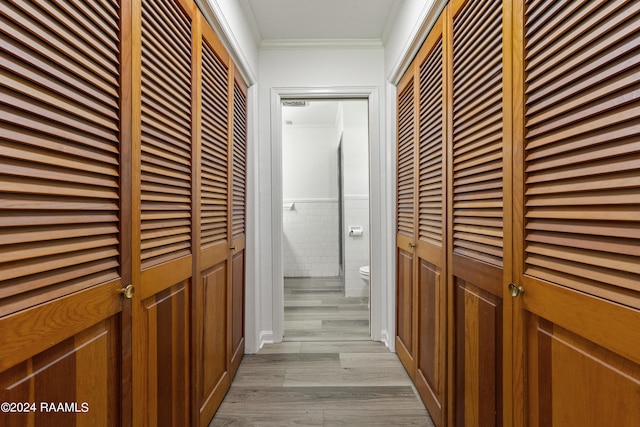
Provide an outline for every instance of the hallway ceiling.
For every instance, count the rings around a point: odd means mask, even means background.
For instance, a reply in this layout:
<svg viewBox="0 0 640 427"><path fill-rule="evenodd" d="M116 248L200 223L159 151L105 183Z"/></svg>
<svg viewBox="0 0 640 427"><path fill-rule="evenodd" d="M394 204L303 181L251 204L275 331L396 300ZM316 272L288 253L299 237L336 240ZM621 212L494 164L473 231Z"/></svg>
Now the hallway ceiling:
<svg viewBox="0 0 640 427"><path fill-rule="evenodd" d="M252 14L255 21L254 29L261 40L346 40L350 39L365 40L385 40L388 29L392 26L403 0L244 0L246 12Z"/></svg>

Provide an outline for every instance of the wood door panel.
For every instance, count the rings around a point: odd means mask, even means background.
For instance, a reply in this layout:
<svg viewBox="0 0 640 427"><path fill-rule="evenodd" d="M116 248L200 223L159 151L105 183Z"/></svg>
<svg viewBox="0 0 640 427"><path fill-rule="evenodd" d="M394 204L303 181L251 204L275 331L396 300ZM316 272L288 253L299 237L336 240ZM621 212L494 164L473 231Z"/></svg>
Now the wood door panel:
<svg viewBox="0 0 640 427"><path fill-rule="evenodd" d="M502 300L475 285L454 277L455 295L455 364L455 397L456 401L455 426L502 426L502 333L503 329L502 314Z"/></svg>
<svg viewBox="0 0 640 427"><path fill-rule="evenodd" d="M530 407L529 414L529 422L531 426L635 426L640 418L640 363L626 359L576 334L535 315L530 315L528 319L527 335L528 389Z"/></svg>
<svg viewBox="0 0 640 427"><path fill-rule="evenodd" d="M398 248L397 255L397 294L396 299L397 303L396 322L396 343L400 344L400 348L396 349L400 358L408 372L413 377L413 305L413 254Z"/></svg>
<svg viewBox="0 0 640 427"><path fill-rule="evenodd" d="M442 282L440 269L425 260L419 259L420 265L418 275L419 284L418 289L418 344L416 366L416 386L434 422L438 426L443 425L443 405L444 399L446 330L445 326L446 318L446 291Z"/></svg>
<svg viewBox="0 0 640 427"><path fill-rule="evenodd" d="M144 309L144 322L146 326L146 357L144 362L147 374L146 416L149 425L178 426L189 425L189 345L188 281L184 281L160 292L142 302Z"/></svg>
<svg viewBox="0 0 640 427"><path fill-rule="evenodd" d="M245 251L243 249L237 252L232 255L231 302L230 306L232 314L231 319L231 354L231 376L234 377L244 353L244 323L245 283Z"/></svg>
<svg viewBox="0 0 640 427"><path fill-rule="evenodd" d="M37 426L120 426L120 371L119 367L120 351L120 315L114 315L55 345L42 352L19 363L0 374L0 401L6 402L34 403L34 410L26 413L12 413L0 412L0 425L8 427Z"/></svg>
<svg viewBox="0 0 640 427"><path fill-rule="evenodd" d="M198 377L201 392L199 397L200 425L207 425L224 397L230 384L228 368L227 348L227 312L227 264L226 260L202 273L203 325L200 339L202 343L202 353L197 356L201 358L201 373Z"/></svg>

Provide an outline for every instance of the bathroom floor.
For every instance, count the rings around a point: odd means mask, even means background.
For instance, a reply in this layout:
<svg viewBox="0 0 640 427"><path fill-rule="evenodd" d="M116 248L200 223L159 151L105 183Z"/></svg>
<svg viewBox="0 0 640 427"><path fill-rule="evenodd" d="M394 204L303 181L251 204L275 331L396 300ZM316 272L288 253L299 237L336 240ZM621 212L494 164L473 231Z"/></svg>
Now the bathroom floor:
<svg viewBox="0 0 640 427"><path fill-rule="evenodd" d="M284 298L285 302L284 315L284 341L315 341L370 340L370 315L368 305L369 297L344 297L340 278L284 278Z"/></svg>

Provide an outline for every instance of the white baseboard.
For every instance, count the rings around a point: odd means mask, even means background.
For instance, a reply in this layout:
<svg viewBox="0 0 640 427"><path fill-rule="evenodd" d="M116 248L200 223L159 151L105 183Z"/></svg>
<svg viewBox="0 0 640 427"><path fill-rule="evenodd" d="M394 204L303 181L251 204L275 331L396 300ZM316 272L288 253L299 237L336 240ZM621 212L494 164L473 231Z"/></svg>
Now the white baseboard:
<svg viewBox="0 0 640 427"><path fill-rule="evenodd" d="M381 340L385 345L391 352L395 352L395 341L389 339L389 334L387 330L386 329L381 331Z"/></svg>
<svg viewBox="0 0 640 427"><path fill-rule="evenodd" d="M265 344L270 344L274 343L274 335L273 331L261 331L259 335L259 351L264 345Z"/></svg>

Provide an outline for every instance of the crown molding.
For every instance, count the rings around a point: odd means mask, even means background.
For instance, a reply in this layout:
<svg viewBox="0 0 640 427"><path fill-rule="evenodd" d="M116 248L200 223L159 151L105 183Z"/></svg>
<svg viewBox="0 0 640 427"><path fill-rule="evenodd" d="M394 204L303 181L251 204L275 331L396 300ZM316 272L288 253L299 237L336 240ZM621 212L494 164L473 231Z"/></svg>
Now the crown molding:
<svg viewBox="0 0 640 427"><path fill-rule="evenodd" d="M402 50L402 53L390 71L387 80L394 85L397 85L400 79L411 63L421 47L424 41L435 24L440 15L450 0L434 0L425 2L419 17L411 32L413 36L408 38Z"/></svg>
<svg viewBox="0 0 640 427"><path fill-rule="evenodd" d="M257 82L257 76L251 68L248 60L241 48L239 42L236 38L220 7L216 1L210 0L194 0L205 19L212 28L222 43L229 53L247 86L251 86Z"/></svg>
<svg viewBox="0 0 640 427"><path fill-rule="evenodd" d="M382 49L383 45L381 39L267 39L262 41L259 48L262 50L285 50L308 49Z"/></svg>

